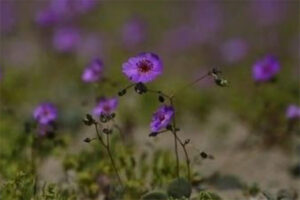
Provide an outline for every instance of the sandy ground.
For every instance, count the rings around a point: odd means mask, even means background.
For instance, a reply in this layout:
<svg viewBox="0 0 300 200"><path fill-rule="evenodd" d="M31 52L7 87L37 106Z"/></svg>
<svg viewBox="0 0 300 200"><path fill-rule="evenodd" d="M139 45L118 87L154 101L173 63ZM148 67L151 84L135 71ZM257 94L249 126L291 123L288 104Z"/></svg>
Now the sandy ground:
<svg viewBox="0 0 300 200"><path fill-rule="evenodd" d="M300 179L293 179L288 172L289 167L297 161L295 153L285 151L279 148L264 149L258 145L248 148L243 145L250 132L246 127L231 115L218 112L214 112L211 116L208 123L204 125L200 125L194 120L187 117L183 118L190 123L186 123L190 127L181 127L180 137L183 139L191 139L188 150L192 157L197 156L202 150L214 156L214 160L204 160L201 165L193 163L193 169L201 173L204 177L208 177L217 172L223 175L228 175L238 177L240 181L249 185L256 183L264 190L276 193L279 189L292 188L300 193ZM167 133L160 135L154 139L148 137L148 131L144 128L139 128L134 134L136 143L141 145L141 148L144 148L146 142L150 142L158 148L166 148L173 151L173 140L171 135ZM50 158L43 163L40 170L41 178L51 182L60 182L63 174L60 161ZM228 190L221 190L211 185L207 185L208 189L216 191L222 196L224 200L247 200L243 196L241 190L232 189ZM226 131L218 131L220 125L226 125ZM79 145L71 145L77 147L71 151L80 151ZM183 163L184 159L182 151L180 155ZM82 143L82 135L77 142ZM260 200L265 198L256 198Z"/></svg>

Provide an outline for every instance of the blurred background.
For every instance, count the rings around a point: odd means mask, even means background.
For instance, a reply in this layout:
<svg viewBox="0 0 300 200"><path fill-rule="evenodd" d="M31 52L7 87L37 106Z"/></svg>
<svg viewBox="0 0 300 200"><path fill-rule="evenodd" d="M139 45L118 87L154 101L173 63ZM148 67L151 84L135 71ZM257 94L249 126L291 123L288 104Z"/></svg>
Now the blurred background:
<svg viewBox="0 0 300 200"><path fill-rule="evenodd" d="M144 1L52 0L0 0L0 26L1 36L0 50L0 184L12 178L27 165L29 157L26 150L30 145L26 141L30 134L25 132L33 120L33 111L41 102L50 102L56 106L58 111L56 136L61 139L59 145L55 144L41 156L38 172L41 181L60 183L64 174L66 156L81 155L83 150L92 148L83 142L85 137L94 135L94 129L84 126L82 120L86 113L90 113L100 97L117 97L118 91L130 84L122 72L122 63L141 52L153 52L159 55L164 65L163 75L147 86L170 94L214 68L221 69L223 77L229 81L229 87L217 87L212 79L208 78L180 92L175 102L180 135L184 139L192 139L188 149L193 157L197 157L200 151L204 151L214 156L213 160L193 164L193 168L198 177L206 177L208 187L219 192L226 199L242 198L244 185L256 184L262 188L274 191L284 188L300 188L299 179L300 170L299 121L300 114L299 83L299 43L300 4L295 0L211 1L207 0L189 1L166 1L162 0ZM152 153L157 148L173 152L173 142L168 134L162 134L155 138L149 138L151 115L159 105L156 95L139 95L130 90L125 96L119 98L119 103L116 113L116 121L122 129L124 144L134 152L144 151ZM253 66L268 55L275 56L280 66L280 71L269 81L257 82L253 76ZM103 61L103 77L98 81L90 83L82 81L82 74L91 61L97 58ZM295 114L291 116L287 113L290 105L295 106ZM98 164L102 158L95 158Z"/></svg>

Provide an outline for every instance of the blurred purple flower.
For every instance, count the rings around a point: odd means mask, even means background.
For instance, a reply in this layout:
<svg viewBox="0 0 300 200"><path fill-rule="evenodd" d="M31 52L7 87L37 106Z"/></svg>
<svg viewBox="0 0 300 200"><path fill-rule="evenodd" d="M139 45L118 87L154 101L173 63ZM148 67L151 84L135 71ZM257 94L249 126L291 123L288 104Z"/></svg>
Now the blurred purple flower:
<svg viewBox="0 0 300 200"><path fill-rule="evenodd" d="M76 49L80 41L81 37L78 29L73 28L69 27L63 27L56 29L53 36L53 45L55 49L61 52L68 52L72 51Z"/></svg>
<svg viewBox="0 0 300 200"><path fill-rule="evenodd" d="M97 0L50 0L49 4L44 8L37 11L35 18L35 20L39 25L43 26L47 26L55 24L55 23L69 21L75 17L81 14L83 14L91 10L97 4Z"/></svg>
<svg viewBox="0 0 300 200"><path fill-rule="evenodd" d="M196 3L194 6L194 11L190 14L192 14L192 26L195 32L193 37L199 42L201 43L205 42L209 42L213 40L222 27L223 23L223 12L222 8L218 2L216 1L196 1Z"/></svg>
<svg viewBox="0 0 300 200"><path fill-rule="evenodd" d="M6 33L11 32L14 27L16 23L16 14L14 8L14 4L11 2L13 1L5 0L1 0L0 3L0 31Z"/></svg>
<svg viewBox="0 0 300 200"><path fill-rule="evenodd" d="M286 118L289 119L296 119L300 118L300 107L294 104L292 104L288 106L286 110Z"/></svg>
<svg viewBox="0 0 300 200"><path fill-rule="evenodd" d="M174 110L173 107L169 106L163 105L153 114L152 120L150 125L151 129L151 131L156 132L157 132L166 127L171 121L174 114Z"/></svg>
<svg viewBox="0 0 300 200"><path fill-rule="evenodd" d="M251 1L250 10L252 16L255 20L257 24L264 25L271 25L276 24L282 21L284 18L286 14L287 8L287 2L281 1L261 0L253 0L255 1Z"/></svg>
<svg viewBox="0 0 300 200"><path fill-rule="evenodd" d="M258 61L254 64L252 69L253 77L256 80L254 81L262 82L271 80L275 75L279 73L280 69L280 65L276 57L272 56L269 55Z"/></svg>
<svg viewBox="0 0 300 200"><path fill-rule="evenodd" d="M90 10L97 4L97 0L51 0L50 7L52 9L58 13L61 16L67 17L68 16L72 16L75 14L88 12Z"/></svg>
<svg viewBox="0 0 300 200"><path fill-rule="evenodd" d="M131 19L123 25L122 30L122 37L124 45L128 48L133 48L145 41L146 35L146 26L145 22L138 18L134 18L132 19Z"/></svg>
<svg viewBox="0 0 300 200"><path fill-rule="evenodd" d="M96 106L93 110L93 114L96 116L100 116L101 114L105 115L113 113L113 111L117 108L118 102L117 98L101 98L99 102L98 102Z"/></svg>
<svg viewBox="0 0 300 200"><path fill-rule="evenodd" d="M57 108L51 103L42 103L34 109L33 116L36 121L40 124L45 125L47 125L53 122L57 119Z"/></svg>
<svg viewBox="0 0 300 200"><path fill-rule="evenodd" d="M99 81L102 76L103 68L103 64L101 60L99 59L94 59L85 69L82 75L82 80L85 82L94 82Z"/></svg>
<svg viewBox="0 0 300 200"><path fill-rule="evenodd" d="M152 53L141 53L137 55L137 56L129 58L129 60L123 64L122 69L123 73L133 82L137 83L140 82L144 83L149 82L153 80L162 73L163 67L162 63L160 59L156 54Z"/></svg>
<svg viewBox="0 0 300 200"><path fill-rule="evenodd" d="M58 22L60 17L59 16L55 11L49 8L45 8L47 9L42 9L38 11L35 17L35 22L41 26L49 26L54 24Z"/></svg>
<svg viewBox="0 0 300 200"><path fill-rule="evenodd" d="M230 39L224 42L221 47L221 55L224 60L229 63L233 63L241 61L246 55L248 52L249 48L248 43L244 40L240 38L232 38L234 39Z"/></svg>

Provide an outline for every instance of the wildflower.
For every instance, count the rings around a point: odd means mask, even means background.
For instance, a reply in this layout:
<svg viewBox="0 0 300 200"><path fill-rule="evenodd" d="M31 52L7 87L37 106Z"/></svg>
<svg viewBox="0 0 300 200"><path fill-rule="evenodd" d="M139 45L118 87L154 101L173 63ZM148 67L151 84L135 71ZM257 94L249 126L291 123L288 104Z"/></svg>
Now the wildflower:
<svg viewBox="0 0 300 200"><path fill-rule="evenodd" d="M82 75L82 80L85 82L94 82L99 81L100 77L101 78L103 70L103 64L101 60L99 59L94 59L85 69Z"/></svg>
<svg viewBox="0 0 300 200"><path fill-rule="evenodd" d="M8 33L12 31L16 25L17 20L16 16L15 3L17 2L9 1L0 1L0 29L1 33Z"/></svg>
<svg viewBox="0 0 300 200"><path fill-rule="evenodd" d="M35 18L36 23L41 26L49 26L54 24L59 21L59 17L57 13L51 9L49 8L44 8L46 9L39 10L36 15Z"/></svg>
<svg viewBox="0 0 300 200"><path fill-rule="evenodd" d="M292 104L288 106L286 110L286 118L289 119L296 119L300 118L300 107L296 105Z"/></svg>
<svg viewBox="0 0 300 200"><path fill-rule="evenodd" d="M174 110L173 107L169 106L163 105L153 114L152 120L150 125L152 133L153 132L157 132L161 130L163 128L167 127L171 121L174 114Z"/></svg>
<svg viewBox="0 0 300 200"><path fill-rule="evenodd" d="M68 27L63 27L56 30L55 30L53 38L53 44L54 48L61 52L68 52L72 51L77 48L77 46L79 43L81 38L78 30L74 28Z"/></svg>
<svg viewBox="0 0 300 200"><path fill-rule="evenodd" d="M53 104L49 103L43 103L41 104L35 108L34 113L33 111L33 116L36 121L40 124L43 125L47 125L53 122L57 119L57 109Z"/></svg>
<svg viewBox="0 0 300 200"><path fill-rule="evenodd" d="M229 63L235 63L240 61L247 55L248 51L248 45L246 41L240 38L234 38L226 41L225 42L221 47L221 54L224 60Z"/></svg>
<svg viewBox="0 0 300 200"><path fill-rule="evenodd" d="M272 56L266 56L261 60L257 61L254 65L252 69L253 75L253 79L254 77L255 81L262 82L271 80L275 75L279 73L280 67L280 65L276 57Z"/></svg>
<svg viewBox="0 0 300 200"><path fill-rule="evenodd" d="M126 22L122 28L122 37L124 45L128 48L132 48L135 47L140 44L145 40L146 36L146 27L145 22L137 18L132 18L134 19L131 19L127 22Z"/></svg>
<svg viewBox="0 0 300 200"><path fill-rule="evenodd" d="M115 98L102 98L98 103L94 109L93 110L93 114L97 116L104 115L108 115L112 114L115 109L116 109L118 104L118 100Z"/></svg>
<svg viewBox="0 0 300 200"><path fill-rule="evenodd" d="M138 55L129 59L126 63L123 64L122 69L123 67L123 72L132 82L139 83L139 82L144 83L149 82L153 80L159 75L162 73L163 66L161 61L159 57L156 54L152 53L142 53Z"/></svg>
<svg viewBox="0 0 300 200"><path fill-rule="evenodd" d="M273 1L257 0L253 0L255 1L251 1L249 8L250 14L252 19L258 24L264 26L275 25L280 23L286 18L287 14L288 3L283 1Z"/></svg>

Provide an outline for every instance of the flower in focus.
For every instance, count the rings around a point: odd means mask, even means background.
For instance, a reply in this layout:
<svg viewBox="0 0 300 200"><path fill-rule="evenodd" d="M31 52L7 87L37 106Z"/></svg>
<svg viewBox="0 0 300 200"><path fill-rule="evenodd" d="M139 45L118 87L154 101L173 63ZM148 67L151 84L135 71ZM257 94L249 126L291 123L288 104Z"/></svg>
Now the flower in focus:
<svg viewBox="0 0 300 200"><path fill-rule="evenodd" d="M93 113L95 116L106 115L112 114L115 109L117 108L118 102L117 98L101 98L94 109L93 108Z"/></svg>
<svg viewBox="0 0 300 200"><path fill-rule="evenodd" d="M94 82L99 81L100 77L101 78L103 70L103 64L101 60L99 59L94 59L85 69L82 75L82 80L85 82Z"/></svg>
<svg viewBox="0 0 300 200"><path fill-rule="evenodd" d="M142 53L134 57L129 58L129 60L123 64L122 69L123 73L133 82L137 83L140 82L144 83L149 82L153 80L159 75L162 73L163 67L162 63L160 59L156 54L152 53Z"/></svg>
<svg viewBox="0 0 300 200"><path fill-rule="evenodd" d="M221 54L224 60L229 63L233 63L238 62L244 58L248 52L248 45L246 41L240 38L232 38L234 39L227 40L221 47Z"/></svg>
<svg viewBox="0 0 300 200"><path fill-rule="evenodd" d="M138 45L144 41L146 36L146 27L145 22L137 18L135 18L130 20L122 26L122 37L124 45L128 48L136 47Z"/></svg>
<svg viewBox="0 0 300 200"><path fill-rule="evenodd" d="M296 105L292 104L288 106L286 110L286 118L289 119L295 119L300 118L300 107Z"/></svg>
<svg viewBox="0 0 300 200"><path fill-rule="evenodd" d="M151 129L151 131L155 132L159 131L163 128L165 128L171 121L174 114L174 110L173 107L169 106L163 105L153 114L152 120L150 125Z"/></svg>
<svg viewBox="0 0 300 200"><path fill-rule="evenodd" d="M40 124L43 125L47 125L53 122L57 119L57 108L51 103L43 103L41 104L35 108L34 113L33 111L33 116L36 121Z"/></svg>
<svg viewBox="0 0 300 200"><path fill-rule="evenodd" d="M276 57L272 56L267 56L262 59L256 62L253 67L252 69L253 77L256 80L254 81L262 82L271 80L275 75L279 73L280 67L280 65Z"/></svg>
<svg viewBox="0 0 300 200"><path fill-rule="evenodd" d="M61 52L68 52L72 51L77 48L78 43L79 45L80 39L80 34L78 30L74 28L67 27L63 27L56 30L55 30L53 38L53 44L54 48Z"/></svg>

